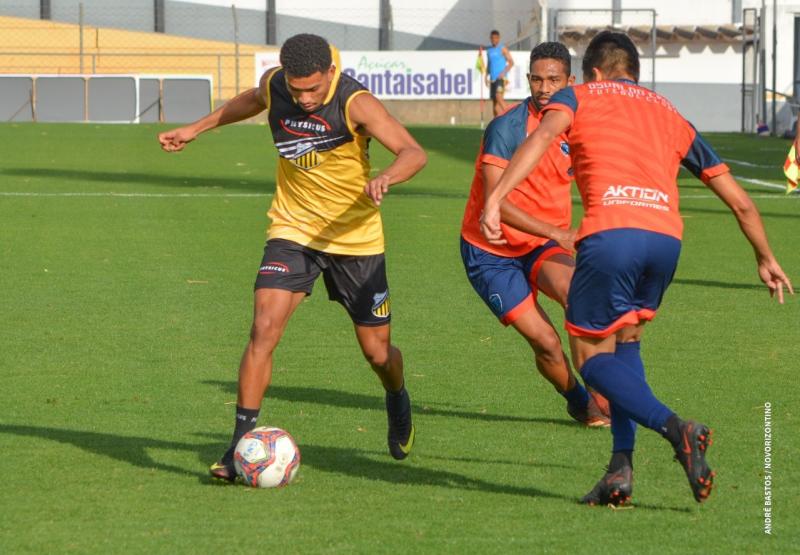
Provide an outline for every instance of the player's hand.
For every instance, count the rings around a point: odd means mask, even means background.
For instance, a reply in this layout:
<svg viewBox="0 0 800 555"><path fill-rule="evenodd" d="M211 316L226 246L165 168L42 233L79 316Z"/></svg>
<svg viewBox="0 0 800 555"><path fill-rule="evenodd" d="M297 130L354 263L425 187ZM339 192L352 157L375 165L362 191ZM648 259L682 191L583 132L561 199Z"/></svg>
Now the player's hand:
<svg viewBox="0 0 800 555"><path fill-rule="evenodd" d="M183 150L185 146L196 138L197 133L186 127L181 127L161 133L157 136L163 150L169 152L175 152Z"/></svg>
<svg viewBox="0 0 800 555"><path fill-rule="evenodd" d="M760 260L758 264L758 272L761 280L767 285L770 290L770 296L773 297L777 292L778 302L784 304L784 294L783 290L785 286L791 295L795 295L790 281L774 258L770 259Z"/></svg>
<svg viewBox="0 0 800 555"><path fill-rule="evenodd" d="M568 229L566 230L561 230L552 238L559 246L571 253L575 251L575 240L577 231L572 229Z"/></svg>
<svg viewBox="0 0 800 555"><path fill-rule="evenodd" d="M390 176L383 174L376 177L368 182L364 189L366 194L372 199L376 206L380 206L384 195L388 192L391 181Z"/></svg>
<svg viewBox="0 0 800 555"><path fill-rule="evenodd" d="M489 243L496 245L503 245L508 243L503 237L502 230L500 226L501 218L499 204L495 205L491 203L487 203L480 219L480 225L481 231Z"/></svg>

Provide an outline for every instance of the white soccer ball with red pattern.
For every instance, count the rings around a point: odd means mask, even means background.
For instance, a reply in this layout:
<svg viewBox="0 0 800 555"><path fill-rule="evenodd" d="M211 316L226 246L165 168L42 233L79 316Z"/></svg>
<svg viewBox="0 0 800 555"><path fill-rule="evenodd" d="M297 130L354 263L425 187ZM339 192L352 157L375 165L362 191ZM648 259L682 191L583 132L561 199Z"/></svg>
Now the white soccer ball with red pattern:
<svg viewBox="0 0 800 555"><path fill-rule="evenodd" d="M245 483L253 487L265 488L282 487L289 484L296 477L300 464L300 452L294 440L289 433L281 429L272 427L258 427L244 435L237 444L234 455L234 464L238 475L243 479Z"/></svg>

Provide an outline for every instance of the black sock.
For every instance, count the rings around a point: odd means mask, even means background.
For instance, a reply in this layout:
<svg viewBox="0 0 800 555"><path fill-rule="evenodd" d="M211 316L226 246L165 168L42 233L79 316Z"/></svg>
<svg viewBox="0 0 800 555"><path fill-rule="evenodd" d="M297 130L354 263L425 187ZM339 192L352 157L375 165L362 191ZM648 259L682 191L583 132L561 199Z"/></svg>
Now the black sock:
<svg viewBox="0 0 800 555"><path fill-rule="evenodd" d="M227 465L232 464L235 447L241 438L248 432L255 428L260 409L249 409L241 407L237 405L236 409L235 426L230 446L226 452L222 459L222 463Z"/></svg>
<svg viewBox="0 0 800 555"><path fill-rule="evenodd" d="M612 453L612 456L608 466L608 472L616 472L626 466L633 468L632 459L632 450L626 450L624 451L617 451Z"/></svg>
<svg viewBox="0 0 800 555"><path fill-rule="evenodd" d="M408 418L410 413L410 399L407 391L403 385L398 391L386 391L385 399L387 412L390 418L395 419L401 422L405 422Z"/></svg>
<svg viewBox="0 0 800 555"><path fill-rule="evenodd" d="M680 443L681 439L680 428L682 421L674 414L668 418L662 431L662 436L671 443L673 447L677 447Z"/></svg>

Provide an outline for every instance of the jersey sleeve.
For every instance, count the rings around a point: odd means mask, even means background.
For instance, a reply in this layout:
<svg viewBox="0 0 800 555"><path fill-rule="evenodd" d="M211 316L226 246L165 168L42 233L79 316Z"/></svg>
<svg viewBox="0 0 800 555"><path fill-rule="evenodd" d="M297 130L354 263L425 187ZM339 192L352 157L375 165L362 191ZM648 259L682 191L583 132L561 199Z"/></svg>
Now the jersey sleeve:
<svg viewBox="0 0 800 555"><path fill-rule="evenodd" d="M506 168L516 149L516 145L511 144L509 135L505 130L505 120L496 117L487 128L483 140L483 151L480 157L480 162L502 168Z"/></svg>
<svg viewBox="0 0 800 555"><path fill-rule="evenodd" d="M542 113L543 115L550 111L560 111L566 113L570 119L570 128L574 121L575 114L578 108L578 101L573 87L566 87L553 95L547 105L542 108Z"/></svg>
<svg viewBox="0 0 800 555"><path fill-rule="evenodd" d="M686 122L689 129L691 141L689 147L682 160L682 165L685 167L700 180L707 184L711 178L725 173L729 171L729 167L722 161L718 155L703 137L690 123Z"/></svg>

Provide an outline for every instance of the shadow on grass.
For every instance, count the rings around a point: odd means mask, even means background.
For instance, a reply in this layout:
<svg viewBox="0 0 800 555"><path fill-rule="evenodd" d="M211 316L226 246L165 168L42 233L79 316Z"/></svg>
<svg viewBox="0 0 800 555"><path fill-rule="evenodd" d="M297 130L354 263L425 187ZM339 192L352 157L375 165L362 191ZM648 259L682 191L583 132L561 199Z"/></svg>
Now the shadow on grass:
<svg viewBox="0 0 800 555"><path fill-rule="evenodd" d="M179 450L194 452L203 460L212 460L219 455L220 447L219 442L204 444L174 442L145 437L128 436L86 431L55 428L0 424L0 433L29 437L46 439L75 446L91 453L104 456L142 468L159 470L185 476L195 476L205 478L206 474L189 471L185 468L156 461L148 454L148 450L156 449Z"/></svg>
<svg viewBox="0 0 800 555"><path fill-rule="evenodd" d="M270 387L267 393L267 397L292 402L312 403L335 407L385 411L382 397L378 392L373 396L322 388L274 385ZM576 422L566 419L543 417L526 417L485 413L462 410L446 409L427 405L413 404L413 410L416 414L423 415L450 417L492 422L512 422L550 424L570 426L579 426ZM218 387L227 392L233 394L237 392L237 382L214 380L209 380L202 383Z"/></svg>
<svg viewBox="0 0 800 555"><path fill-rule="evenodd" d="M415 466L411 460L403 463L386 460L377 460L369 457L365 452L354 449L303 444L302 449L302 464L326 472L359 478L396 484L409 484L453 488L471 491L556 499L575 501L570 497L534 487L524 487L495 483L462 475L454 472Z"/></svg>
<svg viewBox="0 0 800 555"><path fill-rule="evenodd" d="M749 284L715 281L709 280L691 279L677 278L672 281L672 284L720 288L725 289L734 289L767 291L766 285L756 284Z"/></svg>
<svg viewBox="0 0 800 555"><path fill-rule="evenodd" d="M564 500L571 503L578 503L576 498L534 487L526 487L495 483L449 471L426 468L414 465L413 459L405 462L389 461L387 455L376 454L352 448L322 446L302 443L302 465L326 472L386 483L442 487L470 491ZM148 454L148 450L161 449L184 451L195 453L202 461L214 460L219 454L224 445L223 436L216 434L194 434L214 441L207 443L166 441L152 438L44 427L0 424L0 434L9 434L24 437L45 439L74 446L91 453L107 457L145 469L153 469L188 477L195 476L201 483L217 485L205 472L201 473L189 471L182 467L158 462ZM689 508L680 508L636 503L637 508L649 510L691 512ZM464 462L485 464L488 462L464 458ZM373 456L387 459L377 461ZM559 466L544 464L540 466Z"/></svg>
<svg viewBox="0 0 800 555"><path fill-rule="evenodd" d="M275 184L273 180L259 177L238 177L234 178L217 176L201 177L185 175L168 175L156 173L128 172L116 172L51 168L4 168L0 170L0 175L7 176L29 177L50 179L57 183L63 180L70 180L82 182L98 182L112 184L141 184L182 188L220 188L242 192L262 193L266 194L275 192Z"/></svg>
<svg viewBox="0 0 800 555"><path fill-rule="evenodd" d="M302 444L302 464L322 471L395 484L425 485L528 496L568 499L567 497L535 488L497 484L469 477L453 472L431 469L390 461L373 460L364 452L353 448L331 447ZM185 443L132 436L64 429L0 424L0 433L51 440L77 447L91 453L104 456L142 468L158 470L186 476L196 476L204 483L213 483L205 473L194 473L178 466L161 463L153 459L146 451L154 449L180 450L197 453L203 459L210 460L219 455L221 437L198 434L218 439L213 443Z"/></svg>
<svg viewBox="0 0 800 555"><path fill-rule="evenodd" d="M104 183L112 186L121 184L136 185L140 184L154 186L181 188L211 188L222 189L229 192L265 194L264 196L275 193L275 184L272 178L248 177L235 178L219 176L175 175L135 172L118 172L49 168L0 168L0 176L44 178L59 183L68 180L83 183ZM428 188L410 185L392 189L392 196L418 198L468 199L469 189L449 191L432 187Z"/></svg>
<svg viewBox="0 0 800 555"><path fill-rule="evenodd" d="M463 127L451 126L447 127L409 126L409 131L426 151L432 151L470 163L474 163L479 149L483 133L478 127Z"/></svg>

